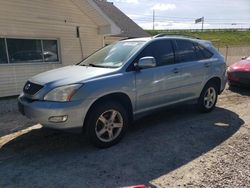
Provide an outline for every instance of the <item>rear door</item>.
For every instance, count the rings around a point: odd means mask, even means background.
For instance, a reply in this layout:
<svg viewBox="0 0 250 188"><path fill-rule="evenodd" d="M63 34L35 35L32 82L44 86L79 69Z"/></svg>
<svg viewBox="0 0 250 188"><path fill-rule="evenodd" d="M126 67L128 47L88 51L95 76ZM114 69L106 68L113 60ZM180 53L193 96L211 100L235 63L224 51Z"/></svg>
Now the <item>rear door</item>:
<svg viewBox="0 0 250 188"><path fill-rule="evenodd" d="M179 84L178 92L182 94L181 98L186 99L191 99L198 96L199 95L207 76L209 73L211 67L211 63L209 59L204 57L201 50L199 50L200 48L199 44L194 42L190 40L178 39L177 39L173 41L173 42L175 54L175 61L178 65L177 68L179 72L179 76L182 78L180 83Z"/></svg>

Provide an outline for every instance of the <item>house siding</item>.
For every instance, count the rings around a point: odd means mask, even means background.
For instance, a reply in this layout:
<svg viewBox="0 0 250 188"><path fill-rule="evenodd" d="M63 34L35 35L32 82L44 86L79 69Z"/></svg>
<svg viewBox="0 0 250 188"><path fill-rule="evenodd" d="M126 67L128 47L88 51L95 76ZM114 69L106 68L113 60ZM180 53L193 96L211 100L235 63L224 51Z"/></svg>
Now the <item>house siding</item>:
<svg viewBox="0 0 250 188"><path fill-rule="evenodd" d="M105 45L108 45L118 41L126 39L128 37L116 37L110 36L106 36L105 35L104 40Z"/></svg>
<svg viewBox="0 0 250 188"><path fill-rule="evenodd" d="M16 95L20 93L24 84L27 80L29 78L39 73L59 67L77 63L82 59L82 55L79 38L76 37L76 26L80 26L80 33L83 50L83 56L86 57L103 46L103 36L98 34L98 26L71 1L65 0L35 0L31 1L25 0L9 0L11 1L0 0L1 5L0 8L0 37L36 39L57 39L59 48L60 63L55 63L11 64L0 64L0 97Z"/></svg>

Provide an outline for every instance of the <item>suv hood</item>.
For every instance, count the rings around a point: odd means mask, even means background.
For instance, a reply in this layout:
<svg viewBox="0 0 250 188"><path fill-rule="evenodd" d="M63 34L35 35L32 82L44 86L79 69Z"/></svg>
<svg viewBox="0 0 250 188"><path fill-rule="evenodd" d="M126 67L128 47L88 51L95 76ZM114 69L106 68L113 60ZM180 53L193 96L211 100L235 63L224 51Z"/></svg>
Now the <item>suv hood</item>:
<svg viewBox="0 0 250 188"><path fill-rule="evenodd" d="M106 75L116 71L117 69L106 68L102 68L85 66L80 66L74 65L72 66L68 66L56 69L38 74L30 79L31 82L36 83L42 85L50 84L54 86L59 86L77 83L81 83L87 80Z"/></svg>

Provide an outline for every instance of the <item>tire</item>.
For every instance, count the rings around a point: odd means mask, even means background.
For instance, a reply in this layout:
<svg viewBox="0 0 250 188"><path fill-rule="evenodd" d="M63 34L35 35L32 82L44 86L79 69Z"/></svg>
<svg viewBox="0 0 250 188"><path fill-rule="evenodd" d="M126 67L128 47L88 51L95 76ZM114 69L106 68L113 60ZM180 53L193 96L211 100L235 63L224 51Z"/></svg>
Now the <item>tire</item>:
<svg viewBox="0 0 250 188"><path fill-rule="evenodd" d="M128 114L125 108L119 103L109 101L111 102L104 102L96 104L92 109L93 109L90 113L88 119L87 117L86 130L87 136L90 143L99 148L105 148L110 147L116 144L121 140L125 133L128 125Z"/></svg>
<svg viewBox="0 0 250 188"><path fill-rule="evenodd" d="M217 101L218 95L218 89L217 85L212 82L209 83L205 85L207 86L204 87L198 100L198 107L200 111L204 113L211 112L215 107Z"/></svg>

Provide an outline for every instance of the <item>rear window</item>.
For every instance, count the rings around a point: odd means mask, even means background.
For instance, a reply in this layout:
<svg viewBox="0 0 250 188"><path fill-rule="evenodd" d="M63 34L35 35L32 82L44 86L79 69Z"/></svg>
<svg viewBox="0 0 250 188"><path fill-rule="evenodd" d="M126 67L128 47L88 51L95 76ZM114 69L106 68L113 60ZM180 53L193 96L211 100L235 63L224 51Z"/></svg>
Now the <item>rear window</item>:
<svg viewBox="0 0 250 188"><path fill-rule="evenodd" d="M197 60L195 47L194 46L192 42L187 40L175 40L174 42L175 58L176 63L188 62Z"/></svg>

